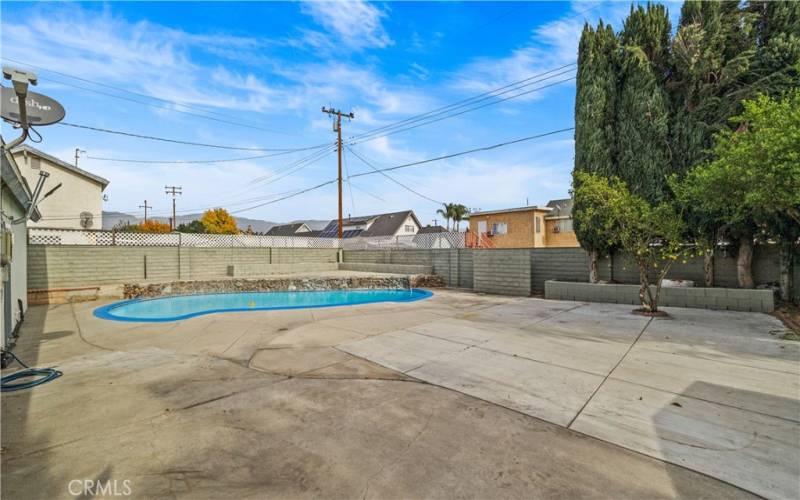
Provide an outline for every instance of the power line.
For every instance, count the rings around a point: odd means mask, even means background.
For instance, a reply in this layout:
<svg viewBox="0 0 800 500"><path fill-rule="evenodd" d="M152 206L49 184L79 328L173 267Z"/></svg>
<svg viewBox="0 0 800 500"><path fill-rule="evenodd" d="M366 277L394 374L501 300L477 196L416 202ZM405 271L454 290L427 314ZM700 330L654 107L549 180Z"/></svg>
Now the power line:
<svg viewBox="0 0 800 500"><path fill-rule="evenodd" d="M262 148L240 147L194 142L160 137L103 128L65 122L59 122L60 125L106 133L120 135L149 140L166 142L185 145L222 149L230 150L253 151L273 151L290 152L311 150L327 146L327 143L318 145L299 148Z"/></svg>
<svg viewBox="0 0 800 500"><path fill-rule="evenodd" d="M574 130L574 127L571 127L526 137L489 146L477 148L457 153L450 154L433 158L381 169L376 172L364 172L352 175L352 177L358 177L415 166L423 164L461 156L482 151L487 151L510 145L565 132Z"/></svg>
<svg viewBox="0 0 800 500"><path fill-rule="evenodd" d="M564 83L576 78L574 76L562 80L517 94L477 106L451 114L403 128L390 131L381 135L369 137L365 139L352 141L350 145L366 142L409 130L433 123L454 117L486 107L520 97L524 95L528 94Z"/></svg>
<svg viewBox="0 0 800 500"><path fill-rule="evenodd" d="M417 191L408 186L386 173L381 171L373 165L349 146L346 148L354 155L361 160L364 164L368 166L376 172L381 174L393 182L414 194L424 199L432 202L438 205L442 205L443 202L436 200Z"/></svg>
<svg viewBox="0 0 800 500"><path fill-rule="evenodd" d="M285 135L290 135L285 132L253 125L249 125L245 123L218 118L198 113L177 109L170 106L160 105L156 103L143 101L98 90L51 78L47 80L89 92L143 105L184 114L201 118L230 125L258 130Z"/></svg>
<svg viewBox="0 0 800 500"><path fill-rule="evenodd" d="M574 126L568 128L560 129L492 145L446 155L438 157L386 168L382 168L371 172L364 172L350 176L352 177L358 177L410 167L465 155L482 151L487 151L552 135L574 130ZM258 208L285 200L323 187L337 182L339 178L336 178L301 190L293 194L281 197L277 199L240 209L232 213L238 213Z"/></svg>
<svg viewBox="0 0 800 500"><path fill-rule="evenodd" d="M380 133L400 128L405 130L408 125L446 114L456 110L476 104L529 86L571 72L577 63L573 62L532 76L451 104L433 110L422 114L418 115L359 134L350 138L352 140L358 140L373 136ZM545 86L514 96L518 97L549 86ZM495 104L509 99L507 98L491 103ZM558 73L545 77L544 76L558 71ZM432 120L431 123L440 120ZM564 71L565 68L571 68Z"/></svg>
<svg viewBox="0 0 800 500"><path fill-rule="evenodd" d="M212 115L229 118L229 116L221 113L206 109L202 107L170 100L138 92L121 87L61 72L40 66L24 62L7 57L1 57L5 60L16 64L20 64L45 72L62 76L94 85L120 91L134 95L170 104L200 111Z"/></svg>
<svg viewBox="0 0 800 500"><path fill-rule="evenodd" d="M127 163L160 164L208 164L244 161L267 158L288 154L288 152L282 152L263 155L234 158L207 160L155 160L133 159L118 158L98 157L87 155L86 157L90 159L103 161Z"/></svg>
<svg viewBox="0 0 800 500"><path fill-rule="evenodd" d="M465 155L482 151L487 151L544 137L574 130L574 127L569 127L504 142L451 154L441 156L433 158L385 168L381 168L374 171L358 173L349 177L360 177L409 167L433 162ZM316 190L328 185L336 183L339 178L335 178L316 185L291 192L278 198L233 211L230 213L239 213L251 210L275 203L298 196L302 194Z"/></svg>

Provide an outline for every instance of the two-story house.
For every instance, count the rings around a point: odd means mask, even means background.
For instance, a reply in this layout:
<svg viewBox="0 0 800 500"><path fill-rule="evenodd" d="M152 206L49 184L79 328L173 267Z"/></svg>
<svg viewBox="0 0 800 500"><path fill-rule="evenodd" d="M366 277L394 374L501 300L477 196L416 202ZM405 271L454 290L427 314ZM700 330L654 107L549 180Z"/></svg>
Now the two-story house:
<svg viewBox="0 0 800 500"><path fill-rule="evenodd" d="M495 248L533 248L580 247L572 227L572 199L567 199L551 200L546 206L532 206L470 213L469 219L471 232L479 235L480 246L487 246Z"/></svg>

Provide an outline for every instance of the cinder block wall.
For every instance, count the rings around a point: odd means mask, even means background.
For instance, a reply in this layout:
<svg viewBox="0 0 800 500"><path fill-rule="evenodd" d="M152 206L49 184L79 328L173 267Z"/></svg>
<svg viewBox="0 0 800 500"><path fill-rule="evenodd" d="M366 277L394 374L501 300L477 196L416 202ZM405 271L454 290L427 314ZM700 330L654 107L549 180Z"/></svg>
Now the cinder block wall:
<svg viewBox="0 0 800 500"><path fill-rule="evenodd" d="M256 269L275 264L284 272L289 264L294 266L293 272L302 271L305 264L312 270L318 270L320 263L336 264L338 249L262 248L216 248L89 246L67 245L60 246L28 245L28 290L82 287L121 283L131 281L162 281L184 279L204 279L223 278L228 276L228 266L241 269Z"/></svg>
<svg viewBox="0 0 800 500"><path fill-rule="evenodd" d="M544 282L548 280L573 281L588 281L589 258L587 253L582 248L543 248L530 250L531 262L531 290L536 293L544 293ZM602 267L600 263L597 267Z"/></svg>
<svg viewBox="0 0 800 500"><path fill-rule="evenodd" d="M527 296L531 294L531 249L493 249L489 250L473 250L473 287L474 291L501 294Z"/></svg>

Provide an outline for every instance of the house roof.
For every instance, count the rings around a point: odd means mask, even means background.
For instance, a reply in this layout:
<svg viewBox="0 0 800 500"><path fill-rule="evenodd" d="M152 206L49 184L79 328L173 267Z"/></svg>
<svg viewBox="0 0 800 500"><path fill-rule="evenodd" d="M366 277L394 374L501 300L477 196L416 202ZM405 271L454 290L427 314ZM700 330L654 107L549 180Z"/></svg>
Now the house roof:
<svg viewBox="0 0 800 500"><path fill-rule="evenodd" d="M504 209L493 210L476 212L471 212L470 217L485 215L499 214L506 213L514 212L535 211L548 211L548 212L552 209L548 207L530 206L526 206L528 207L523 207Z"/></svg>
<svg viewBox="0 0 800 500"><path fill-rule="evenodd" d="M417 234L439 233L446 232L447 232L447 229L439 225L432 226L428 225L430 226L421 227L418 232Z"/></svg>
<svg viewBox="0 0 800 500"><path fill-rule="evenodd" d="M301 231L301 234L305 235L309 235L310 230L306 224L302 222L297 222L299 223L295 223L273 226L266 234L269 236L293 236L297 235L299 230L305 226L306 231Z"/></svg>
<svg viewBox="0 0 800 500"><path fill-rule="evenodd" d="M355 229L343 231L342 237L347 238L358 236L393 236L410 215L419 228L421 224L412 210L398 212L364 216L350 217L343 220L343 227L350 225L365 223L372 221L370 226L367 230ZM319 236L322 237L338 237L338 220L334 219L323 229Z"/></svg>
<svg viewBox="0 0 800 500"><path fill-rule="evenodd" d="M32 193L30 188L21 173L15 160L10 152L3 148L4 154L0 160L0 176L2 180L8 187L10 191L19 204L26 210L32 198ZM35 222L42 218L38 209L34 209L30 219ZM0 141L5 146L5 141L0 137Z"/></svg>
<svg viewBox="0 0 800 500"><path fill-rule="evenodd" d="M552 200L548 202L547 206L553 209L551 211L545 218L547 219L554 218L570 218L572 215L573 199L569 198L567 199L562 199Z"/></svg>
<svg viewBox="0 0 800 500"><path fill-rule="evenodd" d="M74 165L25 144L13 148L12 153L16 153L23 152L34 155L47 160L60 167L77 174L92 181L99 183L104 188L109 184L109 180L92 173L79 168Z"/></svg>

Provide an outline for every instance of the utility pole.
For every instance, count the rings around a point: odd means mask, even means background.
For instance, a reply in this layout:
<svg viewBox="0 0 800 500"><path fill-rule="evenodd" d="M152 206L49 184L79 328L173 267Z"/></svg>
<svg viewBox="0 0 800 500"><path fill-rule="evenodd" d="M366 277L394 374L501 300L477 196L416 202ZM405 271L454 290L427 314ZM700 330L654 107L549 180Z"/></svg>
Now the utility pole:
<svg viewBox="0 0 800 500"><path fill-rule="evenodd" d="M153 207L148 205L147 202L147 200L144 200L144 205L140 205L139 208L143 208L144 210L144 220L146 223L147 219L147 210L153 208Z"/></svg>
<svg viewBox="0 0 800 500"><path fill-rule="evenodd" d="M74 156L75 165L76 169L78 167L78 163L79 157L81 153L86 153L86 151L78 148L76 148L75 151L75 158Z"/></svg>
<svg viewBox="0 0 800 500"><path fill-rule="evenodd" d="M174 231L177 225L176 222L176 195L182 195L182 188L179 186L165 186L166 193L167 195L172 194L173 216L170 225L172 230Z"/></svg>
<svg viewBox="0 0 800 500"><path fill-rule="evenodd" d="M343 225L342 208L342 153L341 118L344 116L352 120L355 115L351 112L348 114L344 114L339 110L335 110L331 108L327 108L323 106L322 108L322 112L335 117L334 126L334 130L337 134L338 169L338 239L342 238Z"/></svg>

